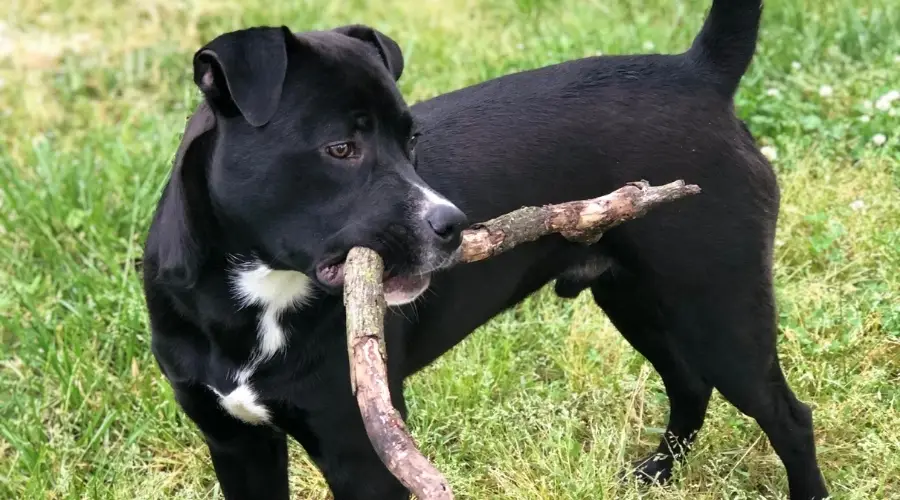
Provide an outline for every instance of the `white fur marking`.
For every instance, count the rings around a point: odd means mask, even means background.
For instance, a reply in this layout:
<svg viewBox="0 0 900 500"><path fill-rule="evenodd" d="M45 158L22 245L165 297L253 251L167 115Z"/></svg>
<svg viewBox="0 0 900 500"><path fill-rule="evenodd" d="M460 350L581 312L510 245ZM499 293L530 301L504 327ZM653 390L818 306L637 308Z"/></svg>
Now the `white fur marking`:
<svg viewBox="0 0 900 500"><path fill-rule="evenodd" d="M268 409L257 401L257 394L249 385L241 384L230 393L224 396L214 389L213 390L219 397L220 405L229 413L234 417L251 425L257 425L265 423L269 423L270 415Z"/></svg>
<svg viewBox="0 0 900 500"><path fill-rule="evenodd" d="M261 306L262 310L259 318L257 351L256 358L250 363L253 366L270 358L286 346L287 337L279 322L282 312L296 306L302 305L311 295L312 289L309 278L300 272L292 271L274 270L258 262L254 267L248 267L238 271L234 277L235 292L244 307L255 305ZM244 380L250 377L246 374Z"/></svg>
<svg viewBox="0 0 900 500"><path fill-rule="evenodd" d="M234 292L243 307L260 306L262 310L258 316L257 343L250 360L233 375L234 379L240 386L231 393L224 397L216 391L223 407L236 417L249 423L268 422L268 410L256 402L256 393L249 387L248 382L259 365L287 346L287 334L279 322L281 314L285 311L304 304L312 295L313 288L308 277L299 272L274 270L264 264L257 262L241 265L237 268L232 277Z"/></svg>
<svg viewBox="0 0 900 500"><path fill-rule="evenodd" d="M427 213L430 207L434 205L442 205L457 208L454 204L433 190L425 186L419 184L415 184L417 188L421 190L425 197L426 202L424 206L424 212Z"/></svg>
<svg viewBox="0 0 900 500"><path fill-rule="evenodd" d="M246 384L250 377L253 373L256 366L251 363L251 365L247 367L241 368L235 375L234 380L239 384Z"/></svg>

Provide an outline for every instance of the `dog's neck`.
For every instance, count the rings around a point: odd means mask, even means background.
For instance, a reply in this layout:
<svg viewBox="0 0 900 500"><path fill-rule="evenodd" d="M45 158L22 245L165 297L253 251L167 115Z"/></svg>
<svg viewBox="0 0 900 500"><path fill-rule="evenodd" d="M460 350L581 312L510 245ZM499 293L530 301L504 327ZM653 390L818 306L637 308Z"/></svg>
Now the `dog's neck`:
<svg viewBox="0 0 900 500"><path fill-rule="evenodd" d="M271 423L272 415L259 392L260 382L271 375L269 362L291 364L294 371L303 371L300 360L321 343L318 318L340 302L317 291L312 281L305 275L296 271L275 270L258 260L229 257L219 260L223 272L209 274L187 296L186 304L195 322L204 332L209 344L205 384L217 395L221 407L240 420L252 424Z"/></svg>

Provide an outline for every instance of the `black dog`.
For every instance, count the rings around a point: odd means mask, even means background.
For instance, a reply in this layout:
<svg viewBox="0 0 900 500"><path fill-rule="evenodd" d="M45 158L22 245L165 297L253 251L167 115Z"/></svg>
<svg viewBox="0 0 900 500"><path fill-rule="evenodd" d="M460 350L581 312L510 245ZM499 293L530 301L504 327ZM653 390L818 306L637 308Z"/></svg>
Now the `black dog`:
<svg viewBox="0 0 900 500"><path fill-rule="evenodd" d="M686 54L588 58L499 78L407 108L394 83L404 69L400 49L389 37L362 25L294 35L285 28L255 28L221 35L195 54L193 74L206 99L190 120L146 243L144 280L153 333L153 351L181 406L204 433L218 478L228 499L288 498L287 434L297 439L321 469L336 499L401 499L409 495L380 462L368 440L350 388L342 302L342 259L353 245L372 247L385 258L388 301L400 308L386 318L390 379L396 407L405 412L402 383L489 319L555 279L558 294L571 297L586 288L624 336L661 374L672 406L667 432L653 457L638 464L637 474L665 481L701 426L713 387L760 424L786 467L792 500L828 496L816 461L811 412L787 387L776 352L776 322L772 283L772 252L780 198L775 175L733 109L732 96L754 53L761 9L759 0L716 0L701 32ZM609 232L594 246L582 246L551 236L485 262L443 270L467 221L487 219L520 207L594 197L641 178L660 185L680 178L702 186L702 194L660 209ZM430 287L429 297L412 316L402 308Z"/></svg>

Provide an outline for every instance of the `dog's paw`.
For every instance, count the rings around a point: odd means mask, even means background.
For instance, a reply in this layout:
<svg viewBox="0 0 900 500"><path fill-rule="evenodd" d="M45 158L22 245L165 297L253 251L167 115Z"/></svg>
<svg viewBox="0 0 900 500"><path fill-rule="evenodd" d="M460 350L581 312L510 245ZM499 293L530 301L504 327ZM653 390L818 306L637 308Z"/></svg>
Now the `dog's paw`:
<svg viewBox="0 0 900 500"><path fill-rule="evenodd" d="M672 476L672 471L674 464L674 460L672 456L664 453L654 453L649 456L632 464L632 467L624 471L621 475L622 480L628 482L635 480L645 485L663 485L669 482Z"/></svg>

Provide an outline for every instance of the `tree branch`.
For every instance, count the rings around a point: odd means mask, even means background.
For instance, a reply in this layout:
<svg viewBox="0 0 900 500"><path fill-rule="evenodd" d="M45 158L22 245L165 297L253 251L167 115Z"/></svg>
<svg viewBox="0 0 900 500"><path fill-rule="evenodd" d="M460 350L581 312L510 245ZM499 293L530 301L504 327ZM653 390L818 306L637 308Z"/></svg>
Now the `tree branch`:
<svg viewBox="0 0 900 500"><path fill-rule="evenodd" d="M486 222L474 225L462 232L462 243L457 257L459 262L474 262L500 254L520 244L536 240L540 237L554 233L560 233L569 240L589 244L597 242L604 232L624 222L643 216L654 206L700 192L700 188L695 185L685 185L683 181L676 181L662 186L652 187L644 180L627 185L607 195L592 199L537 207L524 207Z"/></svg>

